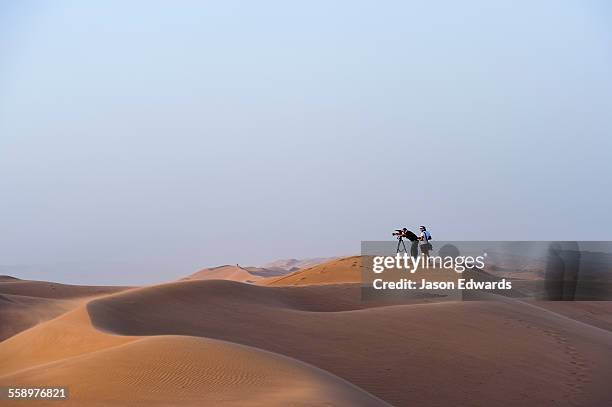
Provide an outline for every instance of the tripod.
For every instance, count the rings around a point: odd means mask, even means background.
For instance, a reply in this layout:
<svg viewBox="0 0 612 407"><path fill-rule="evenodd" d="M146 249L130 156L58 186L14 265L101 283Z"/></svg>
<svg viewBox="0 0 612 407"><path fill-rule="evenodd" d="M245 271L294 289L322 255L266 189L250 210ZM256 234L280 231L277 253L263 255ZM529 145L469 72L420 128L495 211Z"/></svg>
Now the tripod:
<svg viewBox="0 0 612 407"><path fill-rule="evenodd" d="M406 253L408 253L407 249L403 240L403 235L402 237L401 235L397 237L398 241L396 253L400 253L401 252L400 245L404 246L403 247L403 251Z"/></svg>

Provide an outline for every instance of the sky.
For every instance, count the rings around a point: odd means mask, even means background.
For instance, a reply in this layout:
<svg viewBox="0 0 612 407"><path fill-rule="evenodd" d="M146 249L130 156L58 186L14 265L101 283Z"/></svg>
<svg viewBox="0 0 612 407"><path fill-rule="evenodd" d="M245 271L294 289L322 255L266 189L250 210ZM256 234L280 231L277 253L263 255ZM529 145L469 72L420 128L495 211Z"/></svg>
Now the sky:
<svg viewBox="0 0 612 407"><path fill-rule="evenodd" d="M604 1L301 1L257 1L181 2L171 8L168 2L60 1L5 1L0 6L0 273L25 278L85 284L145 284L173 280L206 266L225 264L257 265L280 258L302 258L357 254L362 240L387 240L394 228L427 225L436 240L612 240L612 20L612 8Z"/></svg>

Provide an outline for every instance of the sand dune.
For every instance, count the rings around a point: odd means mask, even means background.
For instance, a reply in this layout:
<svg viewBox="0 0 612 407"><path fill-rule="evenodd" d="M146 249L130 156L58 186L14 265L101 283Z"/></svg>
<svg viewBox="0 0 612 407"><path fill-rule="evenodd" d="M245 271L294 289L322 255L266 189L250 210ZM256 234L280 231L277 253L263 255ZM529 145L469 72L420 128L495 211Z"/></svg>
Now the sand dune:
<svg viewBox="0 0 612 407"><path fill-rule="evenodd" d="M143 338L135 336L122 336L105 333L92 327L86 309L82 306L58 318L39 325L0 343L0 386L39 386L65 384L70 386L70 401L61 404L78 406L87 405L261 405L272 406L299 405L381 406L385 403L335 376L298 361L260 350L210 339L181 336L160 336ZM58 401L49 401L50 406Z"/></svg>
<svg viewBox="0 0 612 407"><path fill-rule="evenodd" d="M580 301L576 302L558 301L533 301L538 307L545 308L573 319L579 321L610 331L612 331L612 301Z"/></svg>
<svg viewBox="0 0 612 407"><path fill-rule="evenodd" d="M605 383L612 375L612 333L516 300L433 303L368 307L359 301L358 288L349 285L298 287L261 287L225 281L201 281L178 283L130 291L90 302L88 308L93 324L100 329L126 335L188 335L222 339L264 349L305 361L343 378L395 405L439 405L502 406L591 405L612 399Z"/></svg>
<svg viewBox="0 0 612 407"><path fill-rule="evenodd" d="M254 267L248 266L250 267L241 267L246 270L251 274L265 278L276 277L288 274L291 271L281 268L272 268Z"/></svg>
<svg viewBox="0 0 612 407"><path fill-rule="evenodd" d="M127 288L121 287L68 285L38 281L21 280L10 276L0 276L0 341L47 320L54 318L81 304L83 300L93 298L97 296L120 291Z"/></svg>
<svg viewBox="0 0 612 407"><path fill-rule="evenodd" d="M23 280L9 277L0 281L0 294L8 294L44 298L61 299L89 297L112 293L127 289L129 287L113 286L92 286L72 285L41 281Z"/></svg>
<svg viewBox="0 0 612 407"><path fill-rule="evenodd" d="M36 366L97 351L128 342L135 339L124 336L119 336L101 332L91 326L90 319L84 305L77 308L52 320L41 323L0 343L0 358L3 362L0 366L0 376Z"/></svg>
<svg viewBox="0 0 612 407"><path fill-rule="evenodd" d="M226 280L253 283L263 278L262 277L252 273L248 270L237 265L236 266L228 265L211 268L206 268L196 272L185 278L182 280Z"/></svg>
<svg viewBox="0 0 612 407"><path fill-rule="evenodd" d="M550 306L489 295L495 301L441 302L428 298L392 305L361 300L359 284L323 284L331 279L345 280L354 277L356 258L336 260L337 269L312 271L289 281L303 284L302 276L316 284L293 286L264 286L217 280L192 280L128 290L82 301L75 309L0 342L0 386L69 383L73 399L67 405L337 405L356 406L382 405L381 399L398 406L422 405L431 406L465 405L476 406L600 406L612 403L608 388L612 372L612 332L604 329L609 322L607 308L596 304Z"/></svg>
<svg viewBox="0 0 612 407"><path fill-rule="evenodd" d="M285 285L301 285L324 284L351 283L356 283L361 282L361 256L353 256L344 258L332 260L310 267L296 271L290 274L277 278L270 279L261 283L264 285L278 286Z"/></svg>
<svg viewBox="0 0 612 407"><path fill-rule="evenodd" d="M319 258L296 259L282 259L270 262L265 264L260 267L267 269L279 269L287 271L298 271L296 270L312 267L316 265L330 261L336 259L333 257L317 257Z"/></svg>
<svg viewBox="0 0 612 407"><path fill-rule="evenodd" d="M362 278L362 273L364 265L364 260L362 256L347 257L335 259L300 270L291 273L280 277L267 279L259 281L257 284L271 286L298 286L322 284L365 283L370 286L371 279L380 277L379 276L368 272L366 282ZM430 269L417 271L415 274L411 274L411 278L419 279L426 277L428 281L454 281L462 275L458 274L447 269L437 268L428 268ZM389 281L398 280L407 276L405 270L398 269L385 271L385 278ZM493 280L497 277L483 271L478 273L481 280ZM470 278L476 277L476 273L473 273ZM468 278L468 272L462 276Z"/></svg>
<svg viewBox="0 0 612 407"><path fill-rule="evenodd" d="M53 318L67 311L77 305L73 301L52 299L24 296L5 294L0 294L0 341L10 337L39 323Z"/></svg>
<svg viewBox="0 0 612 407"><path fill-rule="evenodd" d="M0 383L23 385L62 383L71 383L71 401L62 405L179 405L183 406L222 405L251 406L310 406L317 405L362 406L384 406L383 402L342 380L323 371L286 357L239 345L210 339L181 336L157 336L136 340L123 345L38 367L0 378Z"/></svg>
<svg viewBox="0 0 612 407"><path fill-rule="evenodd" d="M272 269L257 267L243 267L239 265L226 265L222 266L202 269L180 280L223 280L236 281L248 283L254 283L268 279L275 278L287 274L289 271L279 268L270 268Z"/></svg>
<svg viewBox="0 0 612 407"><path fill-rule="evenodd" d="M227 265L214 268L203 269L182 280L211 280L215 279L255 283L260 285L277 286L297 286L323 284L358 283L362 281L362 256L352 256L343 258L336 258L328 260L322 258L309 261L288 260L269 263L269 269L263 268L244 267ZM278 267L273 265L278 263L286 265L297 264L301 266L313 265L290 272L280 272ZM441 278L456 277L445 270L441 273ZM432 271L428 271L428 278L433 278Z"/></svg>

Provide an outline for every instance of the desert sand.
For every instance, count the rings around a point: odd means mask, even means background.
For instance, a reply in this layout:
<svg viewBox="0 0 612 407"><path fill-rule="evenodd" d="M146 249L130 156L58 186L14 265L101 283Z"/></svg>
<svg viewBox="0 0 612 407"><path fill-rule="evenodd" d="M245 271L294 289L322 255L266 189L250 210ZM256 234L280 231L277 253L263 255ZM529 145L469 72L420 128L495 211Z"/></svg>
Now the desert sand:
<svg viewBox="0 0 612 407"><path fill-rule="evenodd" d="M56 343L55 352L38 352L34 361L22 353L17 356L24 364L9 366L14 372L0 377L0 383L16 386L32 386L65 384L70 387L70 400L60 404L77 406L140 405L175 405L198 406L232 405L243 406L325 405L332 402L342 405L385 405L373 397L348 383L321 370L292 359L260 350L217 340L187 336L172 336L130 337L109 335L94 331L82 312L78 311L69 316L71 327L61 327L71 336L54 336L55 327L48 327L37 335L40 341ZM28 343L28 339L17 336L7 346L8 350L41 343ZM54 405L57 401L36 403ZM56 352L61 348L67 352Z"/></svg>
<svg viewBox="0 0 612 407"><path fill-rule="evenodd" d="M316 257L318 258L296 259L283 259L270 262L263 265L261 267L269 270L273 270L296 271L302 269L309 268L319 264L328 262L337 258L333 257Z"/></svg>
<svg viewBox="0 0 612 407"><path fill-rule="evenodd" d="M400 406L602 406L611 404L612 356L611 307L608 302L559 304L523 301L492 295L489 301L437 301L433 299L412 300L397 305L361 301L359 284L347 282L359 275L359 257L337 260L296 272L264 286L225 280L189 280L104 294L81 300L74 308L52 319L38 323L0 343L0 385L69 385L72 399L65 405L306 405L369 406L390 404Z"/></svg>
<svg viewBox="0 0 612 407"><path fill-rule="evenodd" d="M206 268L198 271L183 279L184 280L226 280L244 282L253 283L263 278L258 275L250 273L248 270L237 265L235 266L229 265L219 266L220 267Z"/></svg>
<svg viewBox="0 0 612 407"><path fill-rule="evenodd" d="M261 281L260 284L273 286L296 285L326 284L349 283L357 283L361 282L361 260L360 256L354 256L339 259L335 259L298 270L286 275Z"/></svg>
<svg viewBox="0 0 612 407"><path fill-rule="evenodd" d="M226 265L215 267L202 269L180 280L222 280L237 281L247 283L255 283L274 280L279 277L290 273L290 270L279 267L266 268L262 267L243 267L238 265Z"/></svg>
<svg viewBox="0 0 612 407"><path fill-rule="evenodd" d="M120 291L127 288L121 287L95 286L79 286L37 281L22 280L7 276L0 276L0 341L14 335L39 323L56 317L78 306L84 300L94 298L98 296Z"/></svg>

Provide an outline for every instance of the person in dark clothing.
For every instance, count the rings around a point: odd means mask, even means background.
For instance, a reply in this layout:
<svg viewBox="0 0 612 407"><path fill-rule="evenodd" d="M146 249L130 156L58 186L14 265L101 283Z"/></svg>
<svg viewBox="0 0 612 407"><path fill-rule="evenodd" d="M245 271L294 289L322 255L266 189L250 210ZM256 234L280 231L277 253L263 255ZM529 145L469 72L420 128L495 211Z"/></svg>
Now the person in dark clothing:
<svg viewBox="0 0 612 407"><path fill-rule="evenodd" d="M404 228L400 229L396 229L393 235L397 237L398 241L397 250L398 254L400 251L400 245L403 245L404 251L407 252L406 247L403 241L404 238L408 239L411 243L411 250L410 248L411 257L418 258L418 245L419 239L417 235L411 231L404 227Z"/></svg>

